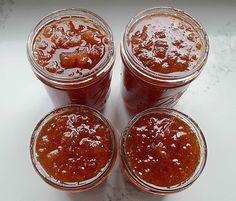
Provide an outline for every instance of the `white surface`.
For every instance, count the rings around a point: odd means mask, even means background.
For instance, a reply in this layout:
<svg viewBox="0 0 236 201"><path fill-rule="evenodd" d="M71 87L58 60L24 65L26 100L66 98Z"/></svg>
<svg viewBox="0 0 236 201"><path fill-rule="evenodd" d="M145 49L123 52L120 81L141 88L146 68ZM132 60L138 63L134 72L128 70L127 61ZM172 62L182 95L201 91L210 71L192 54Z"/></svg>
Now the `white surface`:
<svg viewBox="0 0 236 201"><path fill-rule="evenodd" d="M94 200L105 201L144 201L157 200L172 201L176 200L187 201L197 201L201 200L214 201L236 201L235 189L236 185L236 120L236 11L236 2L224 1L181 1L157 1L153 0L133 1L87 1L64 1L48 0L40 1L0 0L0 88L1 92L0 101L0 200L5 201L90 201ZM105 115L112 123L119 133L128 122L120 94L121 66L119 51L119 44L124 27L130 18L143 9L155 6L173 6L184 10L192 14L205 26L210 38L210 51L208 63L199 78L193 82L175 108L191 116L201 127L207 140L209 152L207 164L203 173L195 183L188 189L180 193L163 197L150 195L138 190L129 183L122 174L118 158L115 168L106 183L95 189L82 193L67 193L56 190L44 183L36 174L31 165L29 153L29 142L32 131L39 120L54 107L53 106L41 83L35 77L32 72L26 56L26 41L30 31L37 21L50 12L64 7L82 7L92 10L104 18L112 28L116 43L117 57L113 75L111 95L109 99Z"/></svg>

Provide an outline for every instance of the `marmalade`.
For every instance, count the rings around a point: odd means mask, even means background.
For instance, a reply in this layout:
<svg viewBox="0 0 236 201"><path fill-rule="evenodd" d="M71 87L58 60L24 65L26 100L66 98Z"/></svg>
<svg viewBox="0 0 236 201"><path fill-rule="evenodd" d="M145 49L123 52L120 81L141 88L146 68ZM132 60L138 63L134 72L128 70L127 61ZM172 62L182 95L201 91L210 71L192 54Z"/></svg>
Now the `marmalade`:
<svg viewBox="0 0 236 201"><path fill-rule="evenodd" d="M150 113L138 118L129 130L124 142L124 147L125 156L129 165L132 170L139 178L152 185L166 187L177 185L191 177L199 163L200 159L200 148L198 140L195 133L189 125L179 118L170 114L160 113Z"/></svg>
<svg viewBox="0 0 236 201"><path fill-rule="evenodd" d="M107 169L112 160L114 143L111 129L108 126L94 111L88 108L71 106L71 107L64 109L63 108L56 111L54 116L45 122L41 127L35 143L35 150L36 159L49 176L60 183L72 184L76 185L88 182L101 176Z"/></svg>

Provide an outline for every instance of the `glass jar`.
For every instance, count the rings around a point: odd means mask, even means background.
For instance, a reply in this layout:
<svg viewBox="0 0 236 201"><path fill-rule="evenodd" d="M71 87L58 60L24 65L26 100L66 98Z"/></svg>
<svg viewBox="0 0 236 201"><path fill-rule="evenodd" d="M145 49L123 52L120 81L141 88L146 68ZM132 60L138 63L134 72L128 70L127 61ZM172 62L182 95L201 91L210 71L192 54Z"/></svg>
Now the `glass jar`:
<svg viewBox="0 0 236 201"><path fill-rule="evenodd" d="M81 104L90 106L101 111L104 107L110 92L110 85L112 74L112 68L114 63L115 57L114 45L112 31L108 25L101 17L90 11L78 8L71 8L53 12L45 17L38 23L30 34L27 44L27 53L28 59L32 67L34 73L37 77L44 85L55 106L61 106L67 104ZM36 60L34 52L34 45L39 34L45 27L58 22L66 17L71 18L78 18L85 19L98 29L106 34L106 40L104 54L98 63L94 66L90 72L82 76L78 74L71 76L53 73L45 70ZM69 36L67 41L76 39ZM83 21L81 26L86 23ZM77 48L83 48L82 45ZM63 41L63 33L62 35L62 39Z"/></svg>
<svg viewBox="0 0 236 201"><path fill-rule="evenodd" d="M34 129L31 139L30 146L30 150L31 160L34 168L41 178L47 183L57 189L65 191L80 192L94 188L107 178L115 163L117 152L117 147L115 133L109 122L97 111L87 106L79 105L68 105L54 110L41 119Z"/></svg>
<svg viewBox="0 0 236 201"><path fill-rule="evenodd" d="M123 70L123 82L122 93L125 104L128 110L132 115L150 107L173 107L186 90L191 82L200 74L207 60L209 47L208 37L201 24L188 14L181 10L173 8L151 8L143 11L130 20L125 29L121 43L121 55L124 67ZM144 21L146 18L148 24L148 19L152 19L153 16L160 16L173 17L186 24L186 26L191 26L194 34L197 34L202 45L201 49L201 53L198 60L191 69L180 72L164 73L148 69L146 65L138 58L134 54L133 50L129 47L131 43L131 32L141 24L143 26L147 25ZM148 43L142 43L142 37L146 37L141 35L141 39L139 37L134 43L140 40L142 45L146 45L147 50L151 45L148 48ZM162 42L169 42L165 38L160 35L158 39ZM169 65L170 69L173 67L169 62L164 65ZM159 60L161 60L162 49L160 52L160 56ZM140 30L134 34L140 35ZM165 70L164 66L161 70ZM158 22L155 23L158 27ZM159 29L155 34L158 34ZM169 32L173 32L173 28L172 30ZM160 43L161 46L164 43ZM150 55L150 52L146 53ZM159 47L163 48L163 46Z"/></svg>
<svg viewBox="0 0 236 201"><path fill-rule="evenodd" d="M192 185L202 172L205 166L207 157L207 146L206 141L202 132L198 125L188 116L174 109L160 108L155 107L146 110L136 115L129 123L122 134L120 140L120 156L122 165L127 176L132 182L135 185L141 189L154 194L158 194L162 195L174 193L181 191ZM144 123L149 122L150 124Z"/></svg>

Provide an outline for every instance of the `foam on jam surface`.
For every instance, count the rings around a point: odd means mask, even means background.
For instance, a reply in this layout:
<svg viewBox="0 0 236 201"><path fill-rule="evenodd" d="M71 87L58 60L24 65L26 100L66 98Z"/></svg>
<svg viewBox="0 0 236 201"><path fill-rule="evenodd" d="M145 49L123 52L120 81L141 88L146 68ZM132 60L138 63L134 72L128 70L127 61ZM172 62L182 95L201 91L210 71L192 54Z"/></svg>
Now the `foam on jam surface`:
<svg viewBox="0 0 236 201"><path fill-rule="evenodd" d="M201 39L199 35L190 24L176 17L171 15L158 14L146 17L145 17L136 22L131 29L128 35L128 44L130 50L136 58L143 66L145 68L155 73L156 72L164 74L187 71L193 69L196 65L202 53L202 44Z"/></svg>
<svg viewBox="0 0 236 201"><path fill-rule="evenodd" d="M95 70L94 68L99 62L103 57L106 51L107 51L108 37L104 30L92 21L86 18L77 16L79 17L65 17L45 25L39 32L34 41L33 48L33 54L36 62L46 71L57 75L68 76L85 76L91 74Z"/></svg>
<svg viewBox="0 0 236 201"><path fill-rule="evenodd" d="M200 147L193 131L187 124L177 117L167 114L162 114L155 113L151 114L148 114L138 119L131 128L125 141L125 152L129 165L137 176L146 182L153 185L165 187L172 186L180 183L191 177L199 163L200 157Z"/></svg>
<svg viewBox="0 0 236 201"><path fill-rule="evenodd" d="M61 183L80 183L98 176L108 164L112 156L112 139L110 131L106 124L102 120L89 110L85 109L64 111L51 119L43 126L36 141L36 153L38 161L49 176Z"/></svg>

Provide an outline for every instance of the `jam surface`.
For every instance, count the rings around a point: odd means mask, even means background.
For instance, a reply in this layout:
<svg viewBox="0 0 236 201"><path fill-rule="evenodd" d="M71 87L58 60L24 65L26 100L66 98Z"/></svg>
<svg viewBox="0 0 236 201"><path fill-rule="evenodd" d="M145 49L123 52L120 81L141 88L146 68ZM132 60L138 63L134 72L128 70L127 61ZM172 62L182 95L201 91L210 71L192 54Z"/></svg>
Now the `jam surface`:
<svg viewBox="0 0 236 201"><path fill-rule="evenodd" d="M200 160L200 146L193 130L184 121L179 118L169 114L151 113L152 114L147 114L138 119L133 125L129 131L124 145L125 147L124 151L129 165L136 175L143 180L148 183L156 186L167 187L179 184L192 176Z"/></svg>
<svg viewBox="0 0 236 201"><path fill-rule="evenodd" d="M37 160L50 177L61 183L79 184L88 180L95 178L101 174L103 170L105 170L111 159L113 150L113 143L110 129L107 126L96 114L88 109L81 108L79 109L73 109L62 111L45 123L41 129L36 141L35 149Z"/></svg>
<svg viewBox="0 0 236 201"><path fill-rule="evenodd" d="M101 60L107 51L108 37L104 30L100 26L96 25L93 21L83 17L77 16L79 17L64 17L59 20L53 21L43 27L39 32L34 41L33 48L33 54L36 62L47 72L66 77L71 77L73 76L82 77L90 74L96 70L96 66Z"/></svg>
<svg viewBox="0 0 236 201"><path fill-rule="evenodd" d="M198 62L201 56L202 52L202 44L201 39L199 35L194 29L191 25L179 18L171 15L157 14L142 18L138 21L132 26L130 31L128 35L128 42L129 48L132 53L135 57L142 65L146 69L152 72L157 73L165 74L188 71L194 68Z"/></svg>

